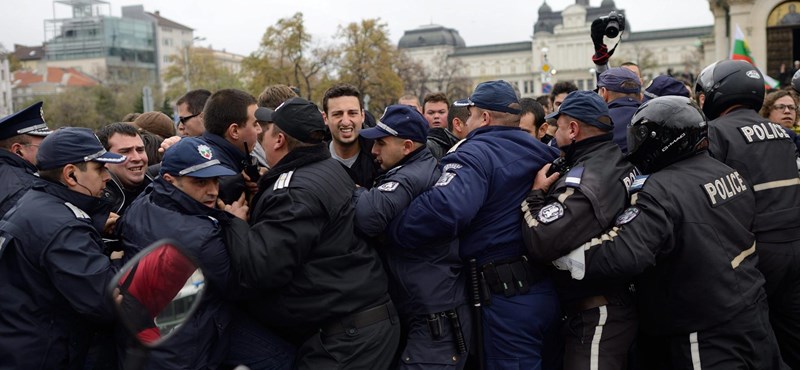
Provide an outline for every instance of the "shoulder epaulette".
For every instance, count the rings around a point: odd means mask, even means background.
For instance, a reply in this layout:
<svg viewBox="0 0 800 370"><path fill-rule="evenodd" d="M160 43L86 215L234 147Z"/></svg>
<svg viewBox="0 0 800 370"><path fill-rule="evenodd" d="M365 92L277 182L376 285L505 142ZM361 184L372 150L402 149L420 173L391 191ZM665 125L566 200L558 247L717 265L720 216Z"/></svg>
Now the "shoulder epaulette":
<svg viewBox="0 0 800 370"><path fill-rule="evenodd" d="M281 189L286 188L288 187L291 180L292 174L293 176L293 171L290 171L285 173L281 174L274 184L273 189L273 190L277 190Z"/></svg>
<svg viewBox="0 0 800 370"><path fill-rule="evenodd" d="M68 202L63 203L72 211L76 218L83 219L90 219L91 217L85 212L78 207Z"/></svg>
<svg viewBox="0 0 800 370"><path fill-rule="evenodd" d="M631 194L635 193L641 190L643 187L649 175L639 175L634 178L634 180L631 185L628 189L628 193Z"/></svg>
<svg viewBox="0 0 800 370"><path fill-rule="evenodd" d="M565 178L565 182L566 186L573 187L580 187L581 181L582 176L584 171L584 167L577 167L571 169L566 173Z"/></svg>
<svg viewBox="0 0 800 370"><path fill-rule="evenodd" d="M464 139L462 139L453 145L447 152L447 154L449 154L456 151L459 146L467 140L466 138Z"/></svg>

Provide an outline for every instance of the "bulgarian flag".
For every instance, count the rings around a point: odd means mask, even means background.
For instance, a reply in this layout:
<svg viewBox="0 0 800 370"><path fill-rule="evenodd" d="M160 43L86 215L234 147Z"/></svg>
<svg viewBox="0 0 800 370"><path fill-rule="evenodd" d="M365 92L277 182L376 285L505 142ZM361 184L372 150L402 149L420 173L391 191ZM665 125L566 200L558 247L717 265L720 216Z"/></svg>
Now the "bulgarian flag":
<svg viewBox="0 0 800 370"><path fill-rule="evenodd" d="M770 77L759 68L756 65L751 55L749 47L740 28L737 23L735 30L732 48L731 51L730 59L737 60L743 60L748 62L754 66L760 71L764 78L766 86L772 89L777 89L780 85L780 82Z"/></svg>

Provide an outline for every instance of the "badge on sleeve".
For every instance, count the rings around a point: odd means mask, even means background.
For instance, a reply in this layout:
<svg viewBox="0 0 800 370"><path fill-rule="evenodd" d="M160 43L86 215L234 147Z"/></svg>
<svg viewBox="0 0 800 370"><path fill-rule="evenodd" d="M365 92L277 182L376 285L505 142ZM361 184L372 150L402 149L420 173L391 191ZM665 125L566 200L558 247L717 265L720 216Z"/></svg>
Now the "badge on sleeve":
<svg viewBox="0 0 800 370"><path fill-rule="evenodd" d="M378 187L378 190L384 192L393 192L398 188L399 184L400 183L395 181L391 181L383 184Z"/></svg>
<svg viewBox="0 0 800 370"><path fill-rule="evenodd" d="M434 185L434 186L439 187L445 186L449 184L456 176L456 174L451 172L444 172Z"/></svg>
<svg viewBox="0 0 800 370"><path fill-rule="evenodd" d="M552 222L561 218L564 214L564 206L558 202L554 202L549 204L540 210L537 216L538 221L544 224L548 224Z"/></svg>
<svg viewBox="0 0 800 370"><path fill-rule="evenodd" d="M639 208L633 207L628 207L623 213L619 215L616 221L616 226L620 226L626 224L630 222L638 216L640 212Z"/></svg>

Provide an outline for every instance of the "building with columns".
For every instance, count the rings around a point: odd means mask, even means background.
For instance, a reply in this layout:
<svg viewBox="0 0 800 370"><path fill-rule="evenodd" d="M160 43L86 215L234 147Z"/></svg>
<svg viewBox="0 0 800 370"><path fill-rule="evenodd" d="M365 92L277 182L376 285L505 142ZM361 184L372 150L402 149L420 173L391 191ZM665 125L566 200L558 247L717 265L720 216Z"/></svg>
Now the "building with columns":
<svg viewBox="0 0 800 370"><path fill-rule="evenodd" d="M475 46L467 46L456 30L436 25L429 25L405 32L398 45L408 56L425 66L432 76L427 85L430 91L442 90L441 76L449 78L456 74L470 80L473 86L483 81L503 78L515 85L523 97L536 96L548 93L551 86L559 81L572 81L581 89L594 89L594 65L591 60L594 51L590 35L590 28L592 21L613 11L624 14L624 9L617 8L614 0L602 0L599 6L591 7L588 0L578 0L561 11L555 11L543 0L538 10L538 17L533 25L533 35L520 35L521 42ZM718 45L714 37L715 26L710 26L637 32L627 25L619 46L611 60L613 66L629 61L639 64L645 80L669 72L678 75L694 76L706 65L716 60ZM451 69L450 74L444 73L440 69Z"/></svg>

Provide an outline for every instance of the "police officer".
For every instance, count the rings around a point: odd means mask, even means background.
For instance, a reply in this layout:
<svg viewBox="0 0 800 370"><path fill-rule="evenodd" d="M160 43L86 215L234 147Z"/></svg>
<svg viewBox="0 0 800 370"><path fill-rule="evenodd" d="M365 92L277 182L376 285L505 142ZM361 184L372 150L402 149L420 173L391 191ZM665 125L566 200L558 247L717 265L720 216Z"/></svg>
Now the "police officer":
<svg viewBox="0 0 800 370"><path fill-rule="evenodd" d="M41 179L35 180L32 187L0 222L0 363L3 367L27 369L82 368L95 325L112 321L113 315L110 298L105 294L115 272L109 260L104 254L101 237L110 211L110 204L99 199L109 175L104 165L108 163L123 163L126 157L105 151L91 130L84 128L64 128L50 134L42 143L37 154L37 165Z"/></svg>
<svg viewBox="0 0 800 370"><path fill-rule="evenodd" d="M766 278L765 290L769 298L770 318L784 359L791 368L800 368L800 270L796 269L800 261L800 181L797 170L795 145L781 126L764 119L757 113L764 101L764 81L760 72L749 63L744 61L722 60L707 67L699 74L696 90L703 111L711 121L709 125L709 151L713 157L736 169L755 191L756 215L751 231L756 235L759 257L759 268Z"/></svg>
<svg viewBox="0 0 800 370"><path fill-rule="evenodd" d="M413 245L397 245L381 242L385 230L391 221L421 192L432 187L440 176L436 159L427 146L428 122L414 107L407 105L394 105L388 107L375 127L361 131L361 136L374 141L372 151L383 172L378 178L374 187L368 190L361 188L356 189L355 229L374 240L374 246L383 252L390 277L392 299L396 303L407 337L400 358L400 369L440 368L445 369L462 369L465 365L471 329L469 308L466 303L465 280L461 272L462 264L458 254L458 244L454 241L430 248L417 248Z"/></svg>
<svg viewBox="0 0 800 370"><path fill-rule="evenodd" d="M248 330L249 335L234 332L234 326L242 327L236 321L247 322L240 313L236 313L230 300L237 297L237 282L230 270L230 259L225 247L222 229L228 225L232 217L229 213L216 209L220 177L236 175L233 171L222 165L211 147L199 139L190 137L181 140L167 150L160 170L161 174L129 208L117 224L118 232L125 243L125 259L131 258L144 247L164 238L176 238L202 266L207 286L201 302L201 309L197 310L180 334L171 337L165 345L151 352L150 365L160 368L216 368L224 364L235 366L241 364L253 366L248 361L259 359L289 368L291 363L291 355L282 350L280 342L268 337L266 333L261 334L255 325ZM254 346L260 347L260 352L245 357L238 353ZM239 340L246 340L248 345L236 344Z"/></svg>
<svg viewBox="0 0 800 370"><path fill-rule="evenodd" d="M620 148L623 154L627 152L627 138L626 140L627 127L631 120L631 118L641 104L641 84L639 79L635 73L626 68L620 67L608 69L599 75L597 84L599 93L608 105L610 117L614 123L613 136L613 140Z"/></svg>
<svg viewBox="0 0 800 370"><path fill-rule="evenodd" d="M468 137L441 159L443 173L433 187L414 199L390 227L390 237L397 245L429 248L458 238L462 259L475 259L490 290L483 298L490 301L482 312L485 335L482 342L487 368L504 368L512 366L528 369L542 369L542 356L551 352L547 347L555 333L559 314L559 305L552 282L545 274L543 266L530 263L522 240L518 207L529 191L535 173L545 164L556 158L556 152L518 127L520 111L517 97L511 85L504 81L490 81L479 84L469 99L458 101L456 105L469 106Z"/></svg>
<svg viewBox="0 0 800 370"><path fill-rule="evenodd" d="M259 297L248 303L249 311L260 321L279 331L298 346L296 367L301 369L348 368L387 369L399 343L400 329L396 310L388 295L387 278L376 252L354 233L353 192L356 186L345 169L333 158L323 140L325 127L320 111L314 104L300 98L292 98L275 110L261 141L271 170L259 180L259 193L254 197L249 226L240 220L233 219L228 245L232 264L243 285Z"/></svg>
<svg viewBox="0 0 800 370"><path fill-rule="evenodd" d="M38 102L16 113L0 119L0 165L0 205L0 217L16 204L18 199L31 187L35 179L36 167L36 154L43 138L50 133L44 120L42 110L42 102Z"/></svg>
<svg viewBox="0 0 800 370"><path fill-rule="evenodd" d="M615 225L602 234L587 240L567 256L557 259L556 265L571 272L573 278L579 280L629 279L637 276L637 294L640 308L642 335L639 341L643 369L783 369L774 335L769 325L763 275L758 271L755 239L749 228L756 216L753 188L738 171L715 160L707 154L707 123L699 107L686 97L668 96L647 101L635 114L628 133L630 161L645 175L637 177L630 189L630 206L616 218ZM540 172L536 181L553 181Z"/></svg>
<svg viewBox="0 0 800 370"><path fill-rule="evenodd" d="M628 204L627 190L635 175L635 171L612 140L612 130L616 127L609 115L609 108L599 95L591 91L577 91L568 95L558 112L551 114L548 118L557 118L556 142L565 155L558 169L564 175L548 190L535 183L533 189L522 204L524 241L533 259L543 263L548 263L570 252L575 246L612 226L615 218ZM563 272L555 275L554 279L567 320L566 343L563 369L590 369L594 363L602 369L627 369L628 351L634 339L637 325L636 311L627 278L616 281L575 281L568 274Z"/></svg>

